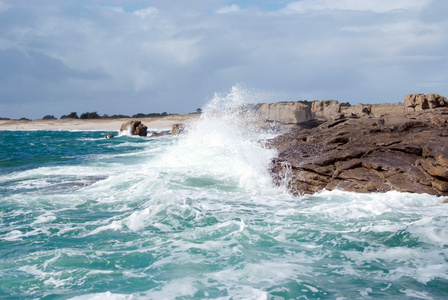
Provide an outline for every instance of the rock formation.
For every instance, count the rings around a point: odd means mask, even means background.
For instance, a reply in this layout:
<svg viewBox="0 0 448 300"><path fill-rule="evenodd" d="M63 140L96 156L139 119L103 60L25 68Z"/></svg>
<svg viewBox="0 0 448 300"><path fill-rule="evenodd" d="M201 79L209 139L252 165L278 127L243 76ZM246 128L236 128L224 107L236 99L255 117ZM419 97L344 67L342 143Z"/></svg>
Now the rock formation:
<svg viewBox="0 0 448 300"><path fill-rule="evenodd" d="M321 120L334 120L345 116L348 117L363 117L371 115L373 110L373 106L359 103L355 106L347 107L342 107L340 103L336 100L322 100L312 102L311 106L301 102L288 102L268 103L260 104L252 108L261 120L269 122L276 122L284 124L298 124L307 122L314 119Z"/></svg>
<svg viewBox="0 0 448 300"><path fill-rule="evenodd" d="M446 97L440 95L438 94L432 93L427 95L421 94L410 94L406 95L404 100L404 104L406 111L419 111L427 109L431 109L439 107L448 107L448 103Z"/></svg>
<svg viewBox="0 0 448 300"><path fill-rule="evenodd" d="M314 101L312 104L312 108L311 108L313 115L314 118L319 119L327 120L336 119L338 118L341 112L341 107L340 103L336 100L322 100L320 101Z"/></svg>
<svg viewBox="0 0 448 300"><path fill-rule="evenodd" d="M369 117L372 113L372 105L368 104L365 104L359 103L355 106L352 106L344 108L342 112L344 116L354 118Z"/></svg>
<svg viewBox="0 0 448 300"><path fill-rule="evenodd" d="M436 195L448 195L448 109L438 94L428 94L439 100L437 106L425 106L422 101L422 110L405 112L404 107L398 111L402 113L377 116L365 113L365 117L354 116L350 119L351 114L327 121L312 121L312 126L299 126L292 131L272 140L270 145L278 149L279 155L273 162L272 171L277 182L285 182L294 194L314 193L323 189L331 190L336 189L359 192L383 192L393 190L405 192L426 193ZM412 101L418 97L406 96ZM433 98L425 96L428 102Z"/></svg>
<svg viewBox="0 0 448 300"><path fill-rule="evenodd" d="M257 109L257 113L260 119L271 122L279 122L285 124L295 124L309 121L313 119L314 117L309 106L300 102L280 102L278 103L267 103L259 105Z"/></svg>
<svg viewBox="0 0 448 300"><path fill-rule="evenodd" d="M125 131L129 131L131 135L147 136L147 126L140 122L142 121L135 120L131 120L122 124L120 128L120 132Z"/></svg>

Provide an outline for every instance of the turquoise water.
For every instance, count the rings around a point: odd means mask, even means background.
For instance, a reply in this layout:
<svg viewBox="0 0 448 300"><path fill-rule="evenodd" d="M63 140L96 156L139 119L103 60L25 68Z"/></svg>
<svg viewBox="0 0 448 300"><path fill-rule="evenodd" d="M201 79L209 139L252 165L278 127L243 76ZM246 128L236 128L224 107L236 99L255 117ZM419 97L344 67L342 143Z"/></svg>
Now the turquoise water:
<svg viewBox="0 0 448 300"><path fill-rule="evenodd" d="M122 136L112 139L103 138L106 132L34 131L0 131L0 299L230 299L442 299L448 297L448 210L439 197L391 192L384 194L360 194L334 191L296 198L272 184L269 172L269 162L276 152L264 148L258 141L273 135L252 130L246 130L238 117L229 112L218 114L205 110L203 117L182 137L147 138Z"/></svg>

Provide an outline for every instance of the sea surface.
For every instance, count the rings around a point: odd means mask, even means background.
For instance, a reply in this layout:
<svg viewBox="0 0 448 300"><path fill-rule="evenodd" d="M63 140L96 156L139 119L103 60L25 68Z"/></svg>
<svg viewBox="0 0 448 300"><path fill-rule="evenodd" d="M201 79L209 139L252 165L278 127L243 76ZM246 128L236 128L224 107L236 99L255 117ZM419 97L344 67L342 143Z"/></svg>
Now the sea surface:
<svg viewBox="0 0 448 300"><path fill-rule="evenodd" d="M134 137L124 134L105 140L106 131L0 131L0 299L446 299L448 295L448 207L440 197L396 192L361 194L338 191L323 191L314 195L293 197L281 186L274 185L269 173L270 161L276 154L274 150L265 148L262 141L275 136L276 132L262 131L250 126L251 116L239 112L243 96L236 89L226 95L216 95L204 109L201 117L184 135L155 138Z"/></svg>

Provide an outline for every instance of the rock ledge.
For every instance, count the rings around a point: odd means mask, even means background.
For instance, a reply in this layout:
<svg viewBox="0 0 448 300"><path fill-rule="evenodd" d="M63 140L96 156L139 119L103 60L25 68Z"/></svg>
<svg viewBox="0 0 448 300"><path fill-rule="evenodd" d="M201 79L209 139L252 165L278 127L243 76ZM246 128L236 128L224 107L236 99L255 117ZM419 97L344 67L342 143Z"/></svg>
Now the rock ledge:
<svg viewBox="0 0 448 300"><path fill-rule="evenodd" d="M448 108L440 103L430 109L419 109L407 110L403 104L402 113L388 115L359 117L353 118L342 116L336 119L305 124L270 141L270 145L278 150L279 156L273 160L272 171L277 182L286 182L293 194L309 194L325 189L329 190L338 189L357 192L384 192L394 190L403 192L424 193L435 195L448 195Z"/></svg>

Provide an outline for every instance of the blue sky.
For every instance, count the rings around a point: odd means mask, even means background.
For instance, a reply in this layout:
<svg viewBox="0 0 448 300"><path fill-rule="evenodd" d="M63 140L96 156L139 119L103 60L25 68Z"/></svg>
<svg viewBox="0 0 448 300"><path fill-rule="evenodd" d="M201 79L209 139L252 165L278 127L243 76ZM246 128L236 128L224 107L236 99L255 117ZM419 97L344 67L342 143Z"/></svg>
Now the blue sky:
<svg viewBox="0 0 448 300"><path fill-rule="evenodd" d="M407 93L426 93L433 92L448 96L448 22L446 17L448 1L442 0L278 0L244 1L208 0L174 1L150 0L104 0L100 1L52 0L0 0L0 117L37 119L49 114L57 117L72 112L96 111L101 114L129 114L159 112L182 113L192 112L201 107L217 92L224 92L239 84L257 92L259 102L336 99L342 102L385 103L401 102Z"/></svg>

